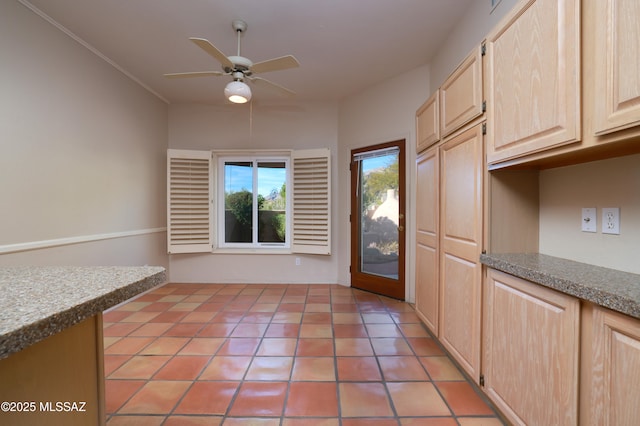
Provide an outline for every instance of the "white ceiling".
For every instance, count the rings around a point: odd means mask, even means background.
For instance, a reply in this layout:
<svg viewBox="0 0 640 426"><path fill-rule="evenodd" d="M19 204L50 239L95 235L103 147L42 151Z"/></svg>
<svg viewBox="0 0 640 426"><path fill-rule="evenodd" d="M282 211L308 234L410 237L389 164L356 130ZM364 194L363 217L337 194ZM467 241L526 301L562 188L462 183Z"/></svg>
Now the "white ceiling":
<svg viewBox="0 0 640 426"><path fill-rule="evenodd" d="M223 90L231 77L203 77L188 79L166 79L164 73L176 72L221 70L219 63L190 41L189 37L206 38L228 56L237 54L237 37L230 23L237 18L247 22L248 28L242 39L242 55L257 62L289 54L294 55L301 64L300 68L266 73L261 76L297 92L297 100L336 100L359 92L370 86L430 62L432 58L471 3L478 0L27 0L19 0L31 5L91 46L170 103L198 102L216 104L224 104ZM262 87L253 86L254 100L279 100L276 93Z"/></svg>

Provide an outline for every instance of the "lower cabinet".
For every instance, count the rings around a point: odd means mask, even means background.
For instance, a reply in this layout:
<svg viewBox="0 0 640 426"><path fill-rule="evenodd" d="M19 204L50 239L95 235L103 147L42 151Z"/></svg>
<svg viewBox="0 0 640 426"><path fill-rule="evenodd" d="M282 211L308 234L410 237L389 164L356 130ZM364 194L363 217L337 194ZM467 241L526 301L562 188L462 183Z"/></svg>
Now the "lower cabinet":
<svg viewBox="0 0 640 426"><path fill-rule="evenodd" d="M640 320L598 307L587 310L592 314L582 316L591 328L592 337L585 342L583 359L586 370L583 374L584 381L587 385L582 387L583 392L582 403L583 407L581 424L597 426L604 425L637 425L640 418Z"/></svg>
<svg viewBox="0 0 640 426"><path fill-rule="evenodd" d="M580 301L575 298L492 269L487 269L484 298L483 342L484 391L511 423L521 425L578 425L578 401L580 334ZM640 367L640 351L635 365Z"/></svg>

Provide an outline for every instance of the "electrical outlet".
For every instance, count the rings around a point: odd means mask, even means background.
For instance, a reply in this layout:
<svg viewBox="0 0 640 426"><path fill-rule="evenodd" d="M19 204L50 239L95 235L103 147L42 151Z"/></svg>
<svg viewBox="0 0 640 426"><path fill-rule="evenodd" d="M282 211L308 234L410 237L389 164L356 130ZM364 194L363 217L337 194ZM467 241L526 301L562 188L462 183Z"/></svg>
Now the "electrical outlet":
<svg viewBox="0 0 640 426"><path fill-rule="evenodd" d="M582 208L582 213L581 230L584 232L590 232L594 233L597 232L596 214L597 208Z"/></svg>
<svg viewBox="0 0 640 426"><path fill-rule="evenodd" d="M602 234L620 234L620 208L602 208Z"/></svg>
<svg viewBox="0 0 640 426"><path fill-rule="evenodd" d="M300 266L301 264L301 259L300 257L296 257L295 260L295 264L296 266Z"/></svg>

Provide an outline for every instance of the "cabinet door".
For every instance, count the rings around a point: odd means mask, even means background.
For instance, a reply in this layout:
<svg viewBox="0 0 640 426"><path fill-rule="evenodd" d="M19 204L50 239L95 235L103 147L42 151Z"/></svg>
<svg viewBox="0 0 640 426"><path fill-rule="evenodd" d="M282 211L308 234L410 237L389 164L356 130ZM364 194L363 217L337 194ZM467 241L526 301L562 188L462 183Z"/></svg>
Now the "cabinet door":
<svg viewBox="0 0 640 426"><path fill-rule="evenodd" d="M512 424L526 425L577 425L578 409L579 308L579 300L569 296L488 268L485 288L484 309L484 358L485 392Z"/></svg>
<svg viewBox="0 0 640 426"><path fill-rule="evenodd" d="M439 337L442 343L473 378L479 380L481 317L481 267L479 260L482 249L483 223L482 219L483 203L484 152L481 125L478 125L445 142L440 149L441 164L440 259L439 275L441 296Z"/></svg>
<svg viewBox="0 0 640 426"><path fill-rule="evenodd" d="M421 319L434 334L438 336L438 305L439 301L438 280L438 234L439 212L439 148L435 146L418 156L417 163L416 226L417 230L416 241L416 311Z"/></svg>
<svg viewBox="0 0 640 426"><path fill-rule="evenodd" d="M580 140L580 0L523 0L486 39L487 53L485 59L487 63L486 85L487 93L487 159L490 164L571 143Z"/></svg>
<svg viewBox="0 0 640 426"><path fill-rule="evenodd" d="M592 380L590 404L591 412L590 418L593 425L630 425L637 424L640 417L640 321L636 319L601 308L595 307L593 313Z"/></svg>
<svg viewBox="0 0 640 426"><path fill-rule="evenodd" d="M483 113L482 106L483 97L482 92L482 61L481 48L478 47L468 55L465 59L451 75L447 79L440 88L440 97L441 121L440 125L442 132L442 137L449 135L462 126Z"/></svg>
<svg viewBox="0 0 640 426"><path fill-rule="evenodd" d="M417 152L420 152L432 145L440 140L439 115L439 91L437 91L416 111L416 126Z"/></svg>
<svg viewBox="0 0 640 426"><path fill-rule="evenodd" d="M605 134L640 124L640 52L640 2L636 0L597 0L596 4L595 39L596 76L595 83L595 130L598 135Z"/></svg>

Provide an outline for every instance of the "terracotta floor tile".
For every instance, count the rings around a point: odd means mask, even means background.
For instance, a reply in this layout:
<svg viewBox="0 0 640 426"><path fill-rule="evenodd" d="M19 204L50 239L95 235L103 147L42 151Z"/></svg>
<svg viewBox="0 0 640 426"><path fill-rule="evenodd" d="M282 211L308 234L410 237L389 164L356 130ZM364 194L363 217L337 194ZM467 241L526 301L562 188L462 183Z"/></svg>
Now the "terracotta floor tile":
<svg viewBox="0 0 640 426"><path fill-rule="evenodd" d="M118 308L118 310L125 311L138 311L146 306L150 305L151 303L152 302L147 302L135 300L132 301L123 305Z"/></svg>
<svg viewBox="0 0 640 426"><path fill-rule="evenodd" d="M249 310L249 315L253 315L262 314L257 317L270 318L275 313L279 305L276 303L255 303Z"/></svg>
<svg viewBox="0 0 640 426"><path fill-rule="evenodd" d="M227 417L224 421L224 426L280 426L280 418L271 418L249 417Z"/></svg>
<svg viewBox="0 0 640 426"><path fill-rule="evenodd" d="M461 417L457 419L459 420L460 426L503 426L504 424L502 421L495 417Z"/></svg>
<svg viewBox="0 0 640 426"><path fill-rule="evenodd" d="M106 378L114 371L121 366L131 358L131 355L104 355L104 373Z"/></svg>
<svg viewBox="0 0 640 426"><path fill-rule="evenodd" d="M444 354L436 342L431 338L419 338L406 338L407 341L414 351L416 355L421 356L440 356Z"/></svg>
<svg viewBox="0 0 640 426"><path fill-rule="evenodd" d="M411 323L422 324L419 318L413 310L405 312L391 312L390 314L396 323L400 324L401 323Z"/></svg>
<svg viewBox="0 0 640 426"><path fill-rule="evenodd" d="M188 343L179 351L179 355L211 355L215 354L225 341L225 338L200 338L194 338L188 341Z"/></svg>
<svg viewBox="0 0 640 426"><path fill-rule="evenodd" d="M230 311L223 311L219 312L213 317L212 322L229 324L234 323L239 323L244 316L244 312Z"/></svg>
<svg viewBox="0 0 640 426"><path fill-rule="evenodd" d="M429 378L422 365L416 357L412 356L384 356L382 357L378 357L378 361L383 374L384 379L387 381L429 381Z"/></svg>
<svg viewBox="0 0 640 426"><path fill-rule="evenodd" d="M268 324L259 324L243 323L239 323L232 333L230 337L262 337L266 331Z"/></svg>
<svg viewBox="0 0 640 426"><path fill-rule="evenodd" d="M149 321L152 322L173 323L177 323L187 315L188 315L188 312L180 311L165 311L167 312L155 313L158 314Z"/></svg>
<svg viewBox="0 0 640 426"><path fill-rule="evenodd" d="M458 426L458 424L454 418L450 417L434 417L430 418L400 418L400 426Z"/></svg>
<svg viewBox="0 0 640 426"><path fill-rule="evenodd" d="M167 417L167 420L161 426L219 426L222 424L223 418L222 416L215 416L205 415L201 416L185 415L174 415Z"/></svg>
<svg viewBox="0 0 640 426"><path fill-rule="evenodd" d="M150 379L171 357L162 355L160 356L134 356L120 367L113 372L109 377L111 379Z"/></svg>
<svg viewBox="0 0 640 426"><path fill-rule="evenodd" d="M257 355L262 356L294 356L295 354L297 343L297 339L293 338L264 338L258 348Z"/></svg>
<svg viewBox="0 0 640 426"><path fill-rule="evenodd" d="M393 319L390 314L386 313L363 313L362 316L364 323L369 324L394 324Z"/></svg>
<svg viewBox="0 0 640 426"><path fill-rule="evenodd" d="M394 416L384 385L378 382L372 382L368 383L339 383L341 413L343 417L375 417Z"/></svg>
<svg viewBox="0 0 640 426"><path fill-rule="evenodd" d="M332 314L332 318L333 324L363 324L362 316L358 313L346 312L337 312Z"/></svg>
<svg viewBox="0 0 640 426"><path fill-rule="evenodd" d="M273 312L249 312L242 318L240 322L242 323L265 324L269 324L274 314Z"/></svg>
<svg viewBox="0 0 640 426"><path fill-rule="evenodd" d="M404 338L372 338L371 341L375 354L379 356L400 355L406 355L404 356L414 355L412 350Z"/></svg>
<svg viewBox="0 0 640 426"><path fill-rule="evenodd" d="M340 423L339 419L335 418L285 418L283 421L282 426L340 426Z"/></svg>
<svg viewBox="0 0 640 426"><path fill-rule="evenodd" d="M338 412L337 388L336 383L328 382L291 382L285 409L285 416L292 417L300 416L321 417L337 417Z"/></svg>
<svg viewBox="0 0 640 426"><path fill-rule="evenodd" d="M380 337L402 337L402 333L395 323L391 324L366 324L367 332L371 338Z"/></svg>
<svg viewBox="0 0 640 426"><path fill-rule="evenodd" d="M206 302L212 297L209 295L197 294L193 294L182 300L184 301L181 302L194 303L201 303Z"/></svg>
<svg viewBox="0 0 640 426"><path fill-rule="evenodd" d="M202 328L198 333L198 337L229 337L237 325L236 323L224 324L226 323L209 323Z"/></svg>
<svg viewBox="0 0 640 426"><path fill-rule="evenodd" d="M120 336L120 337L129 335L133 331L141 326L141 323L115 323L103 329L103 336L115 337L113 336Z"/></svg>
<svg viewBox="0 0 640 426"><path fill-rule="evenodd" d="M302 320L302 324L321 324L330 325L332 321L332 315L328 312L304 312Z"/></svg>
<svg viewBox="0 0 640 426"><path fill-rule="evenodd" d="M175 305L175 303L171 302L158 302L156 301L141 309L141 311L154 312L162 312L167 311L167 310Z"/></svg>
<svg viewBox="0 0 640 426"><path fill-rule="evenodd" d="M122 355L130 354L132 355L137 353L142 350L146 346L148 345L155 339L150 337L124 337L115 342L105 349L105 354L124 354Z"/></svg>
<svg viewBox="0 0 640 426"><path fill-rule="evenodd" d="M106 323L111 323L121 321L133 313L131 311L127 311L111 310L112 311L105 312L103 315L103 322Z"/></svg>
<svg viewBox="0 0 640 426"><path fill-rule="evenodd" d="M451 408L454 413L459 416L484 415L490 415L494 414L492 409L490 408L467 382L437 382L436 385Z"/></svg>
<svg viewBox="0 0 640 426"><path fill-rule="evenodd" d="M107 426L158 426L162 424L166 416L123 416L117 415L119 416L114 416L107 422Z"/></svg>
<svg viewBox="0 0 640 426"><path fill-rule="evenodd" d="M302 313L294 312L276 312L272 318L272 325L279 323L296 324L300 325L302 318Z"/></svg>
<svg viewBox="0 0 640 426"><path fill-rule="evenodd" d="M184 337L160 337L148 345L142 350L141 349L140 354L145 355L173 355L182 349L189 340L188 338Z"/></svg>
<svg viewBox="0 0 640 426"><path fill-rule="evenodd" d="M162 335L173 326L173 323L145 323L138 328L129 335L132 337L147 337L145 336L153 337L157 337Z"/></svg>
<svg viewBox="0 0 640 426"><path fill-rule="evenodd" d="M281 303L278 307L276 311L276 313L300 313L304 312L304 303Z"/></svg>
<svg viewBox="0 0 640 426"><path fill-rule="evenodd" d="M177 323L167 330L162 336L169 337L195 337L206 325L202 323Z"/></svg>
<svg viewBox="0 0 640 426"><path fill-rule="evenodd" d="M109 337L107 336L103 338L103 345L105 350L114 344L122 339L122 337Z"/></svg>
<svg viewBox="0 0 640 426"><path fill-rule="evenodd" d="M306 303L304 312L309 313L315 312L318 313L330 313L331 311L331 306L328 299L326 303Z"/></svg>
<svg viewBox="0 0 640 426"><path fill-rule="evenodd" d="M220 355L254 355L260 342L260 338L228 338L219 350L217 354Z"/></svg>
<svg viewBox="0 0 640 426"><path fill-rule="evenodd" d="M296 352L296 356L334 356L334 340L332 339L320 338L316 339L312 338L308 339L302 338L298 340L298 346Z"/></svg>
<svg viewBox="0 0 640 426"><path fill-rule="evenodd" d="M397 419L391 419L367 418L349 419L347 418L342 420L342 426L397 426L398 424Z"/></svg>
<svg viewBox="0 0 640 426"><path fill-rule="evenodd" d="M167 295L159 299L158 298L158 302L172 302L176 303L181 301L185 299L188 295L170 294L172 295Z"/></svg>
<svg viewBox="0 0 640 426"><path fill-rule="evenodd" d="M218 303L207 302L203 303L194 310L194 312L208 312L217 313L221 311L224 307L224 303Z"/></svg>
<svg viewBox="0 0 640 426"><path fill-rule="evenodd" d="M250 356L215 356L199 377L200 380L242 380L252 359Z"/></svg>
<svg viewBox="0 0 640 426"><path fill-rule="evenodd" d="M205 323L211 321L215 314L214 312L189 312L185 317L180 320L181 323Z"/></svg>
<svg viewBox="0 0 640 426"><path fill-rule="evenodd" d="M331 357L296 357L294 362L291 380L296 381L331 381L335 382L336 378L334 363L334 359Z"/></svg>
<svg viewBox="0 0 640 426"><path fill-rule="evenodd" d="M445 356L434 356L432 357L420 357L420 361L426 369L428 373L433 381L461 381L465 380L462 374L449 358Z"/></svg>
<svg viewBox="0 0 640 426"><path fill-rule="evenodd" d="M266 381L281 380L285 381L289 380L293 361L293 357L275 357L273 356L265 357L255 356L245 376L245 380L260 381Z"/></svg>
<svg viewBox="0 0 640 426"><path fill-rule="evenodd" d="M287 337L291 338L295 338L299 335L300 324L276 323L278 324L271 323L268 327L263 337L272 338Z"/></svg>
<svg viewBox="0 0 640 426"><path fill-rule="evenodd" d="M191 382L185 381L150 381L141 388L121 409L118 413L129 414L166 414L172 411L177 403L182 397L191 384Z"/></svg>
<svg viewBox="0 0 640 426"><path fill-rule="evenodd" d="M235 382L216 382L196 381L186 393L174 411L175 414L203 414L224 415L235 394L239 384Z"/></svg>
<svg viewBox="0 0 640 426"><path fill-rule="evenodd" d="M355 303L346 303L336 302L332 304L332 310L335 314L335 312L350 313L357 313L359 312L358 307Z"/></svg>
<svg viewBox="0 0 640 426"><path fill-rule="evenodd" d="M341 381L357 381L361 382L368 381L381 381L382 378L376 357L337 357L336 360L338 372L338 379Z"/></svg>
<svg viewBox="0 0 640 426"><path fill-rule="evenodd" d="M386 384L395 407L397 414L402 417L421 416L450 416L451 414L444 401L440 396L432 383L428 382L394 382Z"/></svg>
<svg viewBox="0 0 640 426"><path fill-rule="evenodd" d="M374 355L374 353L369 339L361 338L335 338L336 356L369 356Z"/></svg>
<svg viewBox="0 0 640 426"><path fill-rule="evenodd" d="M368 337L366 327L362 324L334 324L334 336L337 338L351 338L360 337L364 338Z"/></svg>
<svg viewBox="0 0 640 426"><path fill-rule="evenodd" d="M107 413L114 413L133 395L147 382L143 380L105 380L105 408Z"/></svg>
<svg viewBox="0 0 640 426"><path fill-rule="evenodd" d="M281 416L283 412L287 390L287 382L244 382L240 387L238 394L233 403L229 412L229 416Z"/></svg>
<svg viewBox="0 0 640 426"><path fill-rule="evenodd" d="M135 312L128 316L123 321L127 322L144 323L149 321L153 321L157 316L161 314L160 312L145 312L139 311Z"/></svg>
<svg viewBox="0 0 640 426"><path fill-rule="evenodd" d="M430 335L427 331L421 324L407 323L400 323L398 325L402 333L406 337L430 337Z"/></svg>
<svg viewBox="0 0 640 426"><path fill-rule="evenodd" d="M211 358L210 356L175 356L168 361L154 376L154 380L195 380Z"/></svg>
<svg viewBox="0 0 640 426"><path fill-rule="evenodd" d="M331 324L307 324L303 323L300 330L300 334L299 334L301 338L330 338L333 336Z"/></svg>

